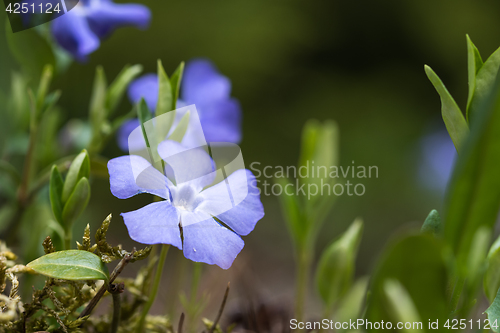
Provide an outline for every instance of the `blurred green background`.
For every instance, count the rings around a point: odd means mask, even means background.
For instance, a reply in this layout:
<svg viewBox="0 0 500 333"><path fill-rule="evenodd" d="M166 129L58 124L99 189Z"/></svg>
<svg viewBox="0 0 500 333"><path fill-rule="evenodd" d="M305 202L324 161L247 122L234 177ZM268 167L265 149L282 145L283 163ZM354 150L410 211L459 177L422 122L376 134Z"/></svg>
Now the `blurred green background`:
<svg viewBox="0 0 500 333"><path fill-rule="evenodd" d="M152 24L146 32L126 27L115 32L85 64L74 63L65 75L56 80L55 87L63 90L61 102L65 120L86 117L96 65L103 65L108 79L113 79L125 64L143 64L146 72L155 72L157 59L161 59L168 72L172 72L179 63L196 57L207 57L217 65L220 71L232 80L234 97L240 100L244 114L242 151L247 165L257 160L261 165L282 166L295 165L298 159L301 129L307 119L333 119L339 123L341 134L341 165L374 165L379 167L379 178L365 181L366 193L363 197L341 197L324 226L317 247L318 253L358 216L364 217L366 225L358 262L357 275L365 275L371 271L379 253L390 237L400 228L419 227L430 210L442 207L443 191L425 189L418 177L418 169L422 159L419 141L427 134L444 129L440 114L439 97L425 75L423 67L427 63L437 72L461 107L465 106L467 95L466 46L465 34L469 34L485 59L500 45L500 2L451 0L421 1L343 1L255 0L249 1L195 0L141 1L152 9ZM293 291L293 252L276 197L262 197L267 215L245 239L246 246L230 272L221 273L218 267L207 268L210 279L205 279L203 288L216 286L222 290L228 279L244 290L250 282L263 298L291 298ZM94 231L109 212L115 216L110 235L112 241L132 246L119 213L136 209L150 201L148 197L119 200L111 196L107 180L94 180L90 206L77 231L80 235L85 223L90 222ZM15 65L10 57L3 34L0 38L0 84L5 89ZM109 157L122 155L113 141L103 154ZM130 103L125 99L120 108L122 114L130 110ZM172 251L169 260L177 259L180 251Z"/></svg>

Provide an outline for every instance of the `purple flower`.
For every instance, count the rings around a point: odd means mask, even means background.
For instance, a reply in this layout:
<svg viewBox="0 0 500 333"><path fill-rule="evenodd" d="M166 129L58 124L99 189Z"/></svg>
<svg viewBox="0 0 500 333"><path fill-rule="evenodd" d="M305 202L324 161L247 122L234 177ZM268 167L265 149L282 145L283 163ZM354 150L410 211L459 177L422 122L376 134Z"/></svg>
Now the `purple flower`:
<svg viewBox="0 0 500 333"><path fill-rule="evenodd" d="M230 80L218 72L216 68L208 59L197 59L187 63L184 73L181 89L181 98L177 104L177 108L195 103L206 141L211 142L218 142L239 143L241 139L241 109L238 101L230 96L231 86ZM155 110L158 97L158 80L156 74L146 74L131 83L128 90L129 99L135 104L143 97L151 111ZM118 144L122 150L128 151L128 136L133 129L133 124L137 124L137 120L131 120L129 124L125 124L118 132ZM189 135L186 135L185 141L190 141Z"/></svg>
<svg viewBox="0 0 500 333"><path fill-rule="evenodd" d="M85 61L88 55L97 49L100 44L100 39L108 36L114 30L119 27L126 26L134 26L143 29L147 28L149 24L151 16L150 10L145 6L137 4L116 4L109 0L80 0L80 2L70 11L54 20L52 27L52 32L56 40L61 47L67 51L76 59L80 61Z"/></svg>
<svg viewBox="0 0 500 333"><path fill-rule="evenodd" d="M182 250L186 258L194 261L215 264L224 269L228 269L245 244L240 236L248 235L254 228L256 223L265 215L254 175L248 170L237 170L220 183L207 188L215 179L216 172L212 158L201 148L187 149L179 143L167 140L158 145L158 154L169 165L165 173L175 180L176 184L156 169L144 158L134 155L123 156L110 160L108 164L111 191L113 195L120 199L125 199L141 193L151 193L166 200L153 203L138 210L122 214L130 236L135 241L146 244L170 244Z"/></svg>
<svg viewBox="0 0 500 333"><path fill-rule="evenodd" d="M424 137L420 144L422 158L419 166L418 173L420 183L429 189L444 192L451 176L455 160L456 160L457 154L455 147L447 132L445 130L433 133Z"/></svg>

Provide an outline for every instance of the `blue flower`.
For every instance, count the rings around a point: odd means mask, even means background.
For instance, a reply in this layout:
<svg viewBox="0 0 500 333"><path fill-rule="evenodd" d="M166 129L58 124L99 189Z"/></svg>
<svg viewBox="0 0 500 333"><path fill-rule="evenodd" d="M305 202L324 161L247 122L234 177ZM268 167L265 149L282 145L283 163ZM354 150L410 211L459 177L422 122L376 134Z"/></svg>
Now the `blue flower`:
<svg viewBox="0 0 500 333"><path fill-rule="evenodd" d="M201 148L187 149L179 143L167 140L158 145L158 153L169 166L166 174L175 179L176 184L157 170L145 159L136 155L123 156L108 161L111 193L119 199L126 199L141 193L151 193L166 200L152 203L140 209L122 214L130 236L135 241L146 244L170 244L184 251L185 257L193 261L217 265L224 269L229 268L238 254L242 250L244 243L240 236L248 235L254 228L257 222L265 215L254 175L248 170L237 170L220 183L207 188L215 179L214 163L210 156Z"/></svg>
<svg viewBox="0 0 500 333"><path fill-rule="evenodd" d="M149 24L151 16L150 10L145 6L137 4L116 4L109 0L80 0L80 2L70 11L54 20L52 26L52 32L56 40L61 47L67 51L76 59L80 61L85 61L88 55L97 49L100 44L100 39L108 36L114 30L119 27L126 26L134 26L143 29L147 28Z"/></svg>
<svg viewBox="0 0 500 333"><path fill-rule="evenodd" d="M207 142L218 142L239 143L241 139L241 110L239 102L230 96L231 88L231 83L228 78L220 74L216 68L208 59L197 59L187 63L185 70L180 93L181 97L177 104L177 108L187 105L195 104L204 133ZM156 74L146 74L129 84L128 95L131 102L135 104L144 98L150 110L154 112L158 97L158 80ZM132 120L120 129L118 135L118 144L122 150L128 151L128 136L133 129L138 126L138 120ZM190 140L188 135L185 140Z"/></svg>

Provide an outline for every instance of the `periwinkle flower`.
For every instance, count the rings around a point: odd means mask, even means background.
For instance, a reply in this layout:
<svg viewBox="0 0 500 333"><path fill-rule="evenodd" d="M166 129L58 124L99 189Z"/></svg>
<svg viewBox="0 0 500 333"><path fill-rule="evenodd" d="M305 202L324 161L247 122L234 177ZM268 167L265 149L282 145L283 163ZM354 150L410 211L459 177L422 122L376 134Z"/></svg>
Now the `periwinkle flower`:
<svg viewBox="0 0 500 333"><path fill-rule="evenodd" d="M230 96L231 88L231 83L229 79L218 72L217 68L207 59L196 59L187 63L185 69L180 92L181 97L177 104L177 108L195 103L206 141L211 142L218 142L239 143L241 139L241 110L239 102ZM135 104L143 97L151 112L155 110L158 97L158 79L156 74L146 74L129 84L128 95L131 102ZM128 151L128 136L139 124L138 119L133 119L120 128L118 135L118 144L122 150ZM186 145L191 138L188 133L185 137Z"/></svg>
<svg viewBox="0 0 500 333"><path fill-rule="evenodd" d="M229 268L238 254L242 250L244 243L240 236L248 235L254 228L257 222L264 216L264 212L255 178L251 171L242 169L235 171L222 182L207 188L214 181L216 173L213 160L202 148L188 149L176 142L167 140L158 145L158 152L162 159L168 163L166 175L175 177L176 184L155 168L145 159L136 155L128 155L112 159L108 163L111 193L119 199L126 199L141 193L150 193L165 199L148 205L135 211L121 213L131 238L138 242L146 244L170 244L182 250L186 258L198 262L217 265L224 269Z"/></svg>
<svg viewBox="0 0 500 333"><path fill-rule="evenodd" d="M85 61L88 55L97 49L100 44L100 40L111 34L111 32L117 28L125 26L134 26L144 30L149 25L151 14L150 10L145 6L138 4L116 4L109 0L80 0L78 4L70 11L54 20L52 26L52 32L58 44L72 55L76 59L80 61Z"/></svg>

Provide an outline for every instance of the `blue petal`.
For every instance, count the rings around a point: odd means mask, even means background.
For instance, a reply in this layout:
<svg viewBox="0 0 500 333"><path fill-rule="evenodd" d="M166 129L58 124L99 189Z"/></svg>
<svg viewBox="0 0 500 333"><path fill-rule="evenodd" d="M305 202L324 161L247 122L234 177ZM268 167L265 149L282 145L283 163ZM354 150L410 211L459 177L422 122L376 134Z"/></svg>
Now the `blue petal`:
<svg viewBox="0 0 500 333"><path fill-rule="evenodd" d="M105 37L118 27L127 26L134 26L141 29L145 29L148 27L151 17L151 11L145 6L137 4L115 4L110 1L100 1L98 2L90 2L90 6L87 7L87 17L91 28L100 38Z"/></svg>
<svg viewBox="0 0 500 333"><path fill-rule="evenodd" d="M250 170L237 170L230 175L226 180L215 185L201 192L202 200L197 209L211 215L215 216L233 230L240 235L248 235L254 228L256 224L264 215L264 209L260 199L260 194L257 186L255 177Z"/></svg>
<svg viewBox="0 0 500 333"><path fill-rule="evenodd" d="M130 83L128 90L128 96L131 102L135 104L139 102L141 98L144 98L150 110L153 111L155 110L158 98L158 80L156 74L146 74L137 79Z"/></svg>
<svg viewBox="0 0 500 333"><path fill-rule="evenodd" d="M91 30L85 17L74 10L73 10L55 19L52 24L52 32L58 44L72 55L76 59L80 61L85 61L88 55L99 48L100 42L97 36Z"/></svg>
<svg viewBox="0 0 500 333"><path fill-rule="evenodd" d="M210 184L214 181L216 175L214 162L208 153L201 147L189 149L177 142L169 140L161 142L158 146L158 152L161 158L168 164L167 175L174 177L177 185L184 183L189 183L198 193L204 187Z"/></svg>
<svg viewBox="0 0 500 333"><path fill-rule="evenodd" d="M206 140L209 142L220 142L239 143L241 140L241 122L242 114L239 102L234 99L227 99L204 105L200 109L200 119Z"/></svg>
<svg viewBox="0 0 500 333"><path fill-rule="evenodd" d="M157 170L146 160L140 156L132 155L128 155L112 159L108 163L108 169L110 177L110 188L113 195L120 199L126 199L141 193L148 193L156 195L166 199L170 199L170 194L167 185L167 180L165 176Z"/></svg>
<svg viewBox="0 0 500 333"><path fill-rule="evenodd" d="M176 210L169 202L163 201L153 203L137 210L121 214L127 227L130 237L135 241L145 244L170 244L182 250L182 243L179 226L179 218Z"/></svg>
<svg viewBox="0 0 500 333"><path fill-rule="evenodd" d="M195 104L199 107L217 101L227 99L230 97L231 83L229 79L219 73L214 65L209 60L203 59L197 59L187 63L184 73L184 77L182 81L182 99L186 101L189 104Z"/></svg>
<svg viewBox="0 0 500 333"><path fill-rule="evenodd" d="M244 246L244 242L237 234L219 224L211 217L206 220L193 224L183 226L183 234L184 238L183 251L186 258L196 262L203 262L209 264L214 264L224 269L228 269L232 264L234 260Z"/></svg>
<svg viewBox="0 0 500 333"><path fill-rule="evenodd" d="M120 149L125 152L134 151L139 151L146 148L144 140L138 140L129 142L129 137L133 130L140 126L140 121L136 118L130 120L125 122L119 129L117 133L117 142ZM129 148L129 143L132 145Z"/></svg>

